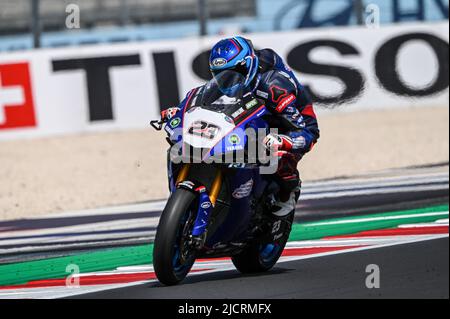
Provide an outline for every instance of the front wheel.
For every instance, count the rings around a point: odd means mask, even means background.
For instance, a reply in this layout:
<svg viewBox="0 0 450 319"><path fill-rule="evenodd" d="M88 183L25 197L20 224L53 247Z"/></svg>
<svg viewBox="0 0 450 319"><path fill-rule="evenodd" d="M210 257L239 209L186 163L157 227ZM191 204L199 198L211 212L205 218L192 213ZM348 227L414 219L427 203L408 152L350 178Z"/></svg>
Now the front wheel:
<svg viewBox="0 0 450 319"><path fill-rule="evenodd" d="M159 281L166 285L176 285L186 277L195 262L195 252L189 241L196 212L195 205L196 195L188 190L182 189L177 189L170 198L161 216L155 237L153 253L153 264L156 275Z"/></svg>
<svg viewBox="0 0 450 319"><path fill-rule="evenodd" d="M279 221L285 225L286 229L282 237L269 243L254 243L250 246L240 253L232 257L232 262L240 273L256 273L268 271L276 264L284 249L289 237L294 217L294 212Z"/></svg>

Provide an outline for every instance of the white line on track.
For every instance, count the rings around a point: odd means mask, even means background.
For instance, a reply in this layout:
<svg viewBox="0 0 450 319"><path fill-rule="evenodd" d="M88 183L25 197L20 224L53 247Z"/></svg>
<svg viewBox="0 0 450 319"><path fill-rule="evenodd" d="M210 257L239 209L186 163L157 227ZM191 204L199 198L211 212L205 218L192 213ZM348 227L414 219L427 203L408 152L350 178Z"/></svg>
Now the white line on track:
<svg viewBox="0 0 450 319"><path fill-rule="evenodd" d="M431 186L422 185L424 186L400 187L385 189L382 188L370 190L352 190L344 191L336 190L328 193L310 194L306 193L300 197L305 200L315 199L330 198L335 198L355 196L372 195L382 194L399 193L406 193L415 192L432 191L443 190L448 189L448 185L429 185Z"/></svg>
<svg viewBox="0 0 450 319"><path fill-rule="evenodd" d="M343 224L348 224L366 222L382 221L389 220L405 219L421 217L444 216L449 214L448 210L447 212L442 212L422 213L402 215L385 216L365 218L359 218L344 220L340 220L324 222L308 223L305 225L309 227L312 226L340 225Z"/></svg>
<svg viewBox="0 0 450 319"><path fill-rule="evenodd" d="M441 175L430 177L432 176L425 176L419 179L407 177L408 178L387 178L382 180L370 181L361 181L355 180L343 182L339 182L319 183L318 184L312 183L305 183L305 187L307 191L318 191L322 192L338 190L342 188L359 189L365 188L382 187L398 187L407 186L413 184L422 184L427 185L441 183L445 183L449 181L449 175L447 174L444 175L440 174Z"/></svg>

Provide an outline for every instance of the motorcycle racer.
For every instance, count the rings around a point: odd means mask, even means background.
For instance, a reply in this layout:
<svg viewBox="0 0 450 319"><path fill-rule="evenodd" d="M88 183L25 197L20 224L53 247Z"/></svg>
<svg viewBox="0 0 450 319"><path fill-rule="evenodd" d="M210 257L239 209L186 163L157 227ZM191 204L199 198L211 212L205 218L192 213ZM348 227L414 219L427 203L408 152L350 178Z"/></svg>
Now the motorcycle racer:
<svg viewBox="0 0 450 319"><path fill-rule="evenodd" d="M251 93L259 99L263 100L270 114L265 117L271 128L277 128L279 134L269 134L264 141L265 146L279 157L279 166L274 178L280 186L280 192L274 206L273 215L280 217L284 217L293 211L298 198L301 184L300 176L297 166L302 157L311 150L319 138L320 134L317 119L310 96L291 70L277 53L271 49L255 50L251 41L242 37L235 37L222 40L212 48L209 62L211 72L223 94L231 96L235 88L222 79L223 72L237 72L245 78L244 86L246 91ZM194 89L188 93L187 97L178 107L165 110L161 114L162 120L169 120L185 107L189 99L200 90Z"/></svg>

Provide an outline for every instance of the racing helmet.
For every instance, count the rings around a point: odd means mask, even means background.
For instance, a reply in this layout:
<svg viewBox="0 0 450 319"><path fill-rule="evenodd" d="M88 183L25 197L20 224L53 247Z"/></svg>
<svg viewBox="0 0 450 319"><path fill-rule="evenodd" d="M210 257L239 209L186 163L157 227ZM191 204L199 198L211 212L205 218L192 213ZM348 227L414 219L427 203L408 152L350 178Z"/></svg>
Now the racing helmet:
<svg viewBox="0 0 450 319"><path fill-rule="evenodd" d="M236 37L224 39L217 43L212 49L209 61L210 69L212 73L213 77L219 88L225 95L232 96L239 90L248 88L257 74L259 63L258 57L256 55L251 41L239 36Z"/></svg>

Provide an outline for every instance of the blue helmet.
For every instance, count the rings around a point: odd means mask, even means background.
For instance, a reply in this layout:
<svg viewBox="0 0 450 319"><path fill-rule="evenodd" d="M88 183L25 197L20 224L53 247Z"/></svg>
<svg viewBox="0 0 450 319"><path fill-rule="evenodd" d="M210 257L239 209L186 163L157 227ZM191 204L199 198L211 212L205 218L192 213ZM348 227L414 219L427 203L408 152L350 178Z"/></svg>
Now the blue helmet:
<svg viewBox="0 0 450 319"><path fill-rule="evenodd" d="M259 65L259 61L252 44L251 41L238 36L239 37L230 38L222 40L215 45L212 49L209 62L211 71L214 77L223 93L227 94L234 90L232 87L228 87L223 81L217 81L224 73L224 71L232 71L236 72L242 76L242 84L244 88L248 88L254 79L257 73ZM224 82L230 83L229 80Z"/></svg>

